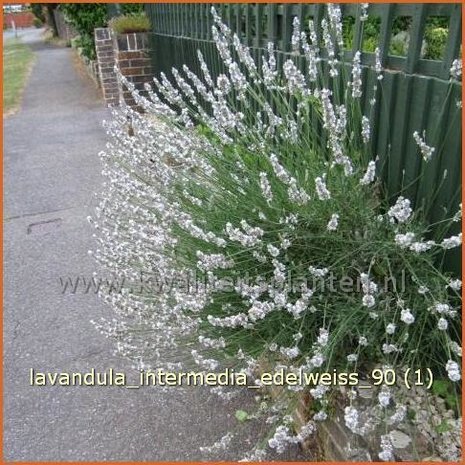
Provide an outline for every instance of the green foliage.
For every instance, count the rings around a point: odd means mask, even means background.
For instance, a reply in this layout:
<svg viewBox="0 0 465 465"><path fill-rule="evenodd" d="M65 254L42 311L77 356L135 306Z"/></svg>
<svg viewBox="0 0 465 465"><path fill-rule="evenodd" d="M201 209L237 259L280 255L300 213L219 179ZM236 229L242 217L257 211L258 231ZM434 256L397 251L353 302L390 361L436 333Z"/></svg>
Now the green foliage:
<svg viewBox="0 0 465 465"><path fill-rule="evenodd" d="M43 10L43 5L41 4L40 4L35 3L31 4L31 10L35 17L41 21L41 23L44 23L46 18L45 17Z"/></svg>
<svg viewBox="0 0 465 465"><path fill-rule="evenodd" d="M34 27L39 28L43 25L43 23L40 19L36 17L36 18L33 19L33 23Z"/></svg>
<svg viewBox="0 0 465 465"><path fill-rule="evenodd" d="M440 59L443 55L447 40L448 34L448 29L441 27L428 27L425 32L425 37L427 46L426 51L424 58L429 59Z"/></svg>
<svg viewBox="0 0 465 465"><path fill-rule="evenodd" d="M410 37L407 31L401 31L392 38L389 51L390 55L401 56L406 56L408 51Z"/></svg>
<svg viewBox="0 0 465 465"><path fill-rule="evenodd" d="M438 60L442 57L447 40L448 32L448 18L444 17L429 17L426 26L424 40L424 45L422 48L422 57L426 59L431 59ZM389 49L389 54L397 56L406 56L408 51L410 36L410 30L412 21L412 17L397 17L393 22L391 37L392 37ZM373 53L379 45L379 37L381 26L381 17L369 16L367 20L363 23L363 35L362 50L365 52ZM344 49L353 49L355 17L351 16L347 16L343 18L343 29Z"/></svg>
<svg viewBox="0 0 465 465"><path fill-rule="evenodd" d="M143 13L138 13L136 14L128 14L116 17L111 19L109 26L116 32L120 34L124 33L145 32L150 30L150 21L148 17Z"/></svg>
<svg viewBox="0 0 465 465"><path fill-rule="evenodd" d="M394 36L400 32L409 30L412 23L412 17L406 16L400 16L395 18L393 22L392 31L392 36Z"/></svg>
<svg viewBox="0 0 465 465"><path fill-rule="evenodd" d="M60 7L65 15L66 19L71 23L80 36L79 45L82 49L84 56L90 59L95 59L96 55L95 51L94 36L93 36L95 28L105 26L107 22L107 8L105 4L92 3L88 4L82 3L72 3L68 4L62 4Z"/></svg>
<svg viewBox="0 0 465 465"><path fill-rule="evenodd" d="M446 403L447 407L457 412L460 412L460 400L457 395L456 389L453 383L446 379L438 379L433 382L432 388L432 392L437 396L443 399Z"/></svg>
<svg viewBox="0 0 465 465"><path fill-rule="evenodd" d="M235 415L236 419L240 422L244 422L248 420L249 419L249 415L246 411L242 410L237 410L235 413Z"/></svg>
<svg viewBox="0 0 465 465"><path fill-rule="evenodd" d="M120 8L121 14L125 15L130 14L142 14L144 11L144 4L138 3L123 3L125 4L120 4Z"/></svg>
<svg viewBox="0 0 465 465"><path fill-rule="evenodd" d="M441 433L445 433L451 430L452 429L450 425L447 420L443 420L436 428L436 431L441 434Z"/></svg>

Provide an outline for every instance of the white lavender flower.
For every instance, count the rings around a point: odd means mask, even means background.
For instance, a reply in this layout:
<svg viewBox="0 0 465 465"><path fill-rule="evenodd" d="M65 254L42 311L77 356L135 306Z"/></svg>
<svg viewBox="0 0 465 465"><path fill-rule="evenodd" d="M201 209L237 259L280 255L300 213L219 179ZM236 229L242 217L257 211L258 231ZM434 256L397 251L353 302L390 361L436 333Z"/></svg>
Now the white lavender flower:
<svg viewBox="0 0 465 465"><path fill-rule="evenodd" d="M391 438L389 434L386 434L381 436L381 450L378 456L382 461L392 461L394 460L393 449Z"/></svg>
<svg viewBox="0 0 465 465"><path fill-rule="evenodd" d="M455 362L451 360L449 360L446 365L446 369L448 376L450 380L455 382L460 381L461 377L461 373L459 365Z"/></svg>
<svg viewBox="0 0 465 465"><path fill-rule="evenodd" d="M380 49L377 47L375 50L375 71L377 75L377 80L381 81L383 79L383 75L382 74L383 68L381 62L381 56Z"/></svg>
<svg viewBox="0 0 465 465"><path fill-rule="evenodd" d="M201 335L198 339L200 343L204 346L208 348L216 348L216 349L220 348L224 348L226 347L226 343L223 337L221 337L218 339L214 339L206 337L205 337Z"/></svg>
<svg viewBox="0 0 465 465"><path fill-rule="evenodd" d="M279 255L280 251L279 249L271 244L268 244L267 247L268 252L271 256L275 258Z"/></svg>
<svg viewBox="0 0 465 465"><path fill-rule="evenodd" d="M391 207L388 212L388 216L390 217L390 221L394 223L395 219L398 223L403 223L407 221L410 217L412 213L412 209L411 208L409 199L405 199L404 197L400 196L397 200L394 206Z"/></svg>
<svg viewBox="0 0 465 465"><path fill-rule="evenodd" d="M308 269L311 275L318 278L322 278L326 276L329 270L327 269L329 268L319 268L311 266L309 266Z"/></svg>
<svg viewBox="0 0 465 465"><path fill-rule="evenodd" d="M419 148L423 158L426 162L430 161L432 157L435 150L435 148L427 145L425 141L425 134L423 131L423 139L418 132L418 131L413 132L413 137L415 141Z"/></svg>
<svg viewBox="0 0 465 465"><path fill-rule="evenodd" d="M297 182L295 178L291 178L289 182L288 192L288 196L291 201L299 205L305 205L310 200L310 196L301 188L297 186Z"/></svg>
<svg viewBox="0 0 465 465"><path fill-rule="evenodd" d="M339 74L337 66L339 61L336 58L336 54L335 45L332 38L331 29L330 23L324 18L321 22L322 33L323 37L324 45L327 51L328 57L328 63L330 67L329 75L333 78L337 77Z"/></svg>
<svg viewBox="0 0 465 465"><path fill-rule="evenodd" d="M234 228L230 222L226 223L225 228L225 232L232 241L240 242L243 246L251 247L259 244L264 233L262 229L258 227L252 227L244 220L242 220L241 223L242 230L238 228Z"/></svg>
<svg viewBox="0 0 465 465"><path fill-rule="evenodd" d="M339 215L335 213L336 214L332 214L331 218L327 225L327 230L330 231L334 231L337 229L339 220Z"/></svg>
<svg viewBox="0 0 465 465"><path fill-rule="evenodd" d="M361 125L362 123L362 129L361 133L362 139L365 144L369 142L371 133L370 123L369 119L365 116L362 116L362 120Z"/></svg>
<svg viewBox="0 0 465 465"><path fill-rule="evenodd" d="M316 353L312 358L311 356L310 363L315 367L321 367L325 360L325 358L322 353Z"/></svg>
<svg viewBox="0 0 465 465"><path fill-rule="evenodd" d="M299 19L296 15L293 19L293 30L291 38L291 43L292 51L294 54L298 54L300 50L300 23Z"/></svg>
<svg viewBox="0 0 465 465"><path fill-rule="evenodd" d="M373 308L371 307L375 306L376 302L375 298L370 294L365 294L362 299L362 305L368 308Z"/></svg>
<svg viewBox="0 0 465 465"><path fill-rule="evenodd" d="M360 51L356 51L353 58L352 71L352 80L351 84L352 90L352 96L354 99L362 97L362 83L361 76L362 72L360 60L361 56Z"/></svg>
<svg viewBox="0 0 465 465"><path fill-rule="evenodd" d="M368 185L372 183L375 179L376 169L376 162L372 160L368 164L367 169L364 175L360 180L360 184L363 185Z"/></svg>
<svg viewBox="0 0 465 465"><path fill-rule="evenodd" d="M458 58L454 60L450 69L450 74L452 78L459 81L462 75L462 59Z"/></svg>
<svg viewBox="0 0 465 465"><path fill-rule="evenodd" d="M320 328L319 331L319 335L317 339L318 344L323 347L325 347L327 344L329 340L329 332L328 330L324 328Z"/></svg>
<svg viewBox="0 0 465 465"><path fill-rule="evenodd" d="M214 84L210 73L207 65L200 50L197 50L197 54L201 69L202 70L205 81L209 87L214 88Z"/></svg>
<svg viewBox="0 0 465 465"><path fill-rule="evenodd" d="M305 77L301 71L297 68L293 61L289 59L285 61L283 65L283 69L284 75L286 79L287 84L287 88L290 94L296 94L300 93L306 95L308 90L306 87Z"/></svg>
<svg viewBox="0 0 465 465"><path fill-rule="evenodd" d="M445 318L441 317L438 321L437 326L439 330L444 331L448 329L448 322Z"/></svg>
<svg viewBox="0 0 465 465"><path fill-rule="evenodd" d="M401 234L396 234L395 237L395 243L401 247L402 248L407 248L412 244L415 239L415 234L411 232L407 232L409 233Z"/></svg>
<svg viewBox="0 0 465 465"><path fill-rule="evenodd" d="M429 292L429 288L423 285L419 286L419 287L417 292L422 295L424 295L428 293Z"/></svg>
<svg viewBox="0 0 465 465"><path fill-rule="evenodd" d="M299 442L303 442L304 441L316 431L316 426L313 420L310 420L300 428L299 432L296 438Z"/></svg>
<svg viewBox="0 0 465 465"><path fill-rule="evenodd" d="M280 349L280 353L286 357L290 359L293 359L299 356L300 352L299 348L296 346L294 347L281 347Z"/></svg>
<svg viewBox="0 0 465 465"><path fill-rule="evenodd" d="M449 344L451 351L459 357L462 357L462 348L459 344L454 341L451 341Z"/></svg>
<svg viewBox="0 0 465 465"><path fill-rule="evenodd" d="M410 325L414 323L415 319L415 318L410 309L406 308L408 309L402 309L401 312L401 319L405 324Z"/></svg>
<svg viewBox="0 0 465 465"><path fill-rule="evenodd" d="M207 271L211 271L217 269L225 269L230 268L234 265L234 261L225 257L223 254L205 254L201 251L197 251L197 256L198 260L197 265L200 270Z"/></svg>
<svg viewBox="0 0 465 465"><path fill-rule="evenodd" d="M457 234L459 235L452 236L448 238L443 239L443 240L440 245L445 249L450 249L461 246L462 240L462 233Z"/></svg>
<svg viewBox="0 0 465 465"><path fill-rule="evenodd" d="M362 285L362 289L364 293L376 293L378 290L378 285L374 282L369 279L369 275L366 273L361 273L360 276L360 281Z"/></svg>
<svg viewBox="0 0 465 465"><path fill-rule="evenodd" d="M462 285L462 281L459 279L454 279L450 281L449 282L447 286L448 287L456 291L458 291L461 289Z"/></svg>
<svg viewBox="0 0 465 465"><path fill-rule="evenodd" d="M320 200L329 200L331 197L330 191L327 189L325 180L323 175L323 177L319 177L315 178L315 182L317 195Z"/></svg>
<svg viewBox="0 0 465 465"><path fill-rule="evenodd" d="M347 357L347 361L350 363L355 363L358 359L358 355L354 353L353 354L349 354Z"/></svg>
<svg viewBox="0 0 465 465"><path fill-rule="evenodd" d="M384 385L378 395L378 398L380 406L384 408L388 407L391 401L391 393L388 387L385 386Z"/></svg>
<svg viewBox="0 0 465 465"><path fill-rule="evenodd" d="M318 411L313 417L313 420L318 422L325 421L328 417L327 413L323 410Z"/></svg>
<svg viewBox="0 0 465 465"><path fill-rule="evenodd" d="M314 388L310 389L310 393L313 398L318 400L323 399L323 398L330 388L328 387L330 386L322 385L318 385Z"/></svg>
<svg viewBox="0 0 465 465"><path fill-rule="evenodd" d="M399 404L396 407L395 413L389 417L388 422L390 425L401 422L405 419L407 412L407 408L405 405Z"/></svg>
<svg viewBox="0 0 465 465"><path fill-rule="evenodd" d="M276 61L274 47L274 43L270 42L267 44L268 58L267 60L264 55L262 58L262 67L263 81L268 88L273 88L275 84L278 73L276 67Z"/></svg>
<svg viewBox="0 0 465 465"><path fill-rule="evenodd" d="M433 241L429 241L423 242L418 241L412 243L408 246L409 250L410 250L416 253L421 253L429 250L434 246L437 244Z"/></svg>
<svg viewBox="0 0 465 465"><path fill-rule="evenodd" d="M200 447L200 452L205 453L211 454L226 450L229 446L231 442L234 437L232 433L228 432L227 434L222 437L212 445L208 447Z"/></svg>
<svg viewBox="0 0 465 465"><path fill-rule="evenodd" d="M446 303L436 303L433 307L429 308L435 313L437 313L441 315L451 315L453 311L450 305Z"/></svg>
<svg viewBox="0 0 465 465"><path fill-rule="evenodd" d="M233 44L238 56L240 62L244 64L252 77L257 78L257 67L248 47L241 43L240 39L236 33L234 33L233 38Z"/></svg>
<svg viewBox="0 0 465 465"><path fill-rule="evenodd" d="M394 353L399 351L398 347L394 344L390 344L384 343L382 346L382 350L384 354L389 354Z"/></svg>
<svg viewBox="0 0 465 465"><path fill-rule="evenodd" d="M389 323L386 327L386 333L390 335L394 334L396 329L396 325L393 323Z"/></svg>
<svg viewBox="0 0 465 465"><path fill-rule="evenodd" d="M359 416L358 412L354 407L348 406L346 406L344 412L344 418L345 424L353 433L357 433L359 428Z"/></svg>
<svg viewBox="0 0 465 465"><path fill-rule="evenodd" d="M280 454L284 452L288 444L298 442L298 439L290 434L290 430L287 426L281 425L276 428L274 435L268 442L269 447L276 450L277 453Z"/></svg>

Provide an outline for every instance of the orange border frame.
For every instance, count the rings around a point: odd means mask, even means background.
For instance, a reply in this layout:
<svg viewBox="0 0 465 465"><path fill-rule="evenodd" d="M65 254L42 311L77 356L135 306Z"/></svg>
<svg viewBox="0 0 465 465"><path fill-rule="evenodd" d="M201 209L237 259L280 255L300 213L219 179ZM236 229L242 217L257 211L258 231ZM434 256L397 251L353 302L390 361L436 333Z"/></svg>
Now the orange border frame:
<svg viewBox="0 0 465 465"><path fill-rule="evenodd" d="M0 346L3 355L3 242L3 126L0 138L2 154L0 164L0 171L1 177L0 184L1 188L0 197L2 204L0 238L1 238L0 253L2 260L0 267L0 294L2 298L2 314L0 320ZM143 463L157 463L169 465L182 464L199 464L216 462L186 462L182 461L172 462L123 462L119 461L103 462L94 461L80 462L39 462L32 462L37 465L55 463L66 463L67 465L100 464L110 463L114 465L127 465ZM3 363L0 367L1 382L0 387L0 417L2 424L0 430L0 465L7 464L29 465L29 462L5 462L3 458ZM456 1L412 0L408 1L402 0L394 3L457 3L462 4L462 49L465 42L465 0ZM218 0L213 3L310 3L302 0L257 0L253 1L237 0L230 2ZM149 2L138 0L125 0L126 3L211 3L202 1L168 0L157 2ZM463 135L465 131L464 108L462 109L462 183L465 171L463 164L465 149L465 139ZM465 412L465 394L463 390L463 375L465 367L465 362L462 357L462 419ZM110 0L105 0L98 2L82 1L74 2L66 0L55 3L118 3ZM350 463L355 464L362 464L370 462L320 462L329 465L338 465ZM291 463L304 465L313 462L272 462L277 465L286 465ZM19 4L24 3L43 3L36 0L28 2L21 0L15 0L7 3ZM0 106L3 111L3 76L0 80L1 101ZM437 462L402 462L406 464L437 464ZM465 263L463 245L462 247L462 282L464 277L463 267ZM465 429L462 423L462 450L465 443ZM354 0L343 0L334 3L362 3ZM462 342L465 336L465 326L462 319ZM390 3L383 0L373 0L369 3ZM445 463L465 463L465 459L462 454L462 462L442 462ZM225 465L231 465L239 462L220 462ZM0 16L3 25L3 7L0 12ZM3 52L0 59L3 74ZM465 199L463 188L461 199L463 204ZM462 286L462 300L465 296L465 290ZM462 82L462 102L464 95L463 80ZM462 233L465 233L465 227L462 220ZM3 33L0 44L3 51ZM400 462L383 462L387 464L397 464ZM312 3L327 3L319 0ZM2 6L7 2L1 1ZM462 308L462 317L465 315Z"/></svg>

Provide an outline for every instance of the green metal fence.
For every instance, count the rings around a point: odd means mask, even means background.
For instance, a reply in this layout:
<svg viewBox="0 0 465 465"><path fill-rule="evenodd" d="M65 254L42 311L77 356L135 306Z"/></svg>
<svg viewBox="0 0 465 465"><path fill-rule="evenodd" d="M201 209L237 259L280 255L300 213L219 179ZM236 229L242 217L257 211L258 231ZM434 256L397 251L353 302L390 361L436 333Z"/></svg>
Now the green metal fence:
<svg viewBox="0 0 465 465"><path fill-rule="evenodd" d="M459 56L461 49L461 4L392 4L370 4L367 11L370 21L363 21L361 4L341 4L347 42L345 57L348 63L356 50L362 50L364 94L364 113L371 114L373 152L380 155L383 168L382 175L391 195L398 195L401 191L417 205L426 206L430 223L435 223L443 219L446 213L455 212L460 202L461 190L461 112L456 103L461 101L461 83L448 81L453 60ZM223 71L211 34L212 18L210 12L212 4L158 4L146 4L146 10L152 22L152 45L153 63L156 73L164 72L169 76L172 67L181 68L184 63L200 76L195 50L200 48L214 76ZM278 50L278 66L286 60L291 47L292 22L294 16L298 16L304 26L311 17L315 23L317 35L321 39L320 23L324 15L325 4L251 4L218 4L214 6L225 21L251 49L253 55L259 62L267 42L274 41ZM423 163L412 136L413 132L426 130L428 143L436 147L435 156L427 166ZM382 64L386 71L379 87L376 107L370 112L370 106L376 75L370 65L374 64L375 56L369 48L380 47ZM425 36L432 24L437 24L442 41L434 59L425 55ZM408 44L403 55L395 55L396 26L401 23L407 26ZM447 266L459 271L461 257L456 253L446 256ZM376 25L375 40L371 37L367 43L367 24ZM422 172L424 176L421 183L416 180Z"/></svg>

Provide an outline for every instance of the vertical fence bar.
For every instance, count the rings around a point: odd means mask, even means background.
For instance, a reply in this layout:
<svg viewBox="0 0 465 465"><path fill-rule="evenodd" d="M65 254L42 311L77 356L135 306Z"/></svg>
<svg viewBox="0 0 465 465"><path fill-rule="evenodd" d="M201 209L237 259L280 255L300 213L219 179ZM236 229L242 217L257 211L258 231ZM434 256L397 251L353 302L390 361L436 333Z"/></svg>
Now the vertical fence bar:
<svg viewBox="0 0 465 465"><path fill-rule="evenodd" d="M455 5L450 5L450 15L448 39L442 63L440 75L441 79L449 79L450 68L454 59L457 58L459 53L461 42L462 4L457 4Z"/></svg>
<svg viewBox="0 0 465 465"><path fill-rule="evenodd" d="M245 9L245 39L247 46L251 46L252 44L252 5L248 3L244 5Z"/></svg>
<svg viewBox="0 0 465 465"><path fill-rule="evenodd" d="M321 44L322 40L322 35L321 22L324 17L324 5L322 4L316 4L315 6L314 23L317 40L318 44Z"/></svg>
<svg viewBox="0 0 465 465"><path fill-rule="evenodd" d="M267 10L267 37L269 41L276 43L277 39L277 26L278 8L277 4L269 3Z"/></svg>
<svg viewBox="0 0 465 465"><path fill-rule="evenodd" d="M382 10L381 15L381 24L379 40L380 58L381 63L383 66L385 65L387 56L389 52L389 46L391 38L393 21L394 20L395 4L386 4L381 6Z"/></svg>
<svg viewBox="0 0 465 465"><path fill-rule="evenodd" d="M236 32L238 36L242 41L243 38L243 27L242 29L243 21L243 4L236 4Z"/></svg>
<svg viewBox="0 0 465 465"><path fill-rule="evenodd" d="M291 50L291 44L292 26L293 18L291 14L292 7L288 4L284 4L282 8L283 8L282 19L282 40L281 51L287 52Z"/></svg>
<svg viewBox="0 0 465 465"><path fill-rule="evenodd" d="M413 14L412 12L413 19L412 28L410 36L410 40L407 57L404 70L407 74L411 74L415 72L418 61L420 57L421 50L426 20L426 5L422 4L415 4L413 7Z"/></svg>
<svg viewBox="0 0 465 465"><path fill-rule="evenodd" d="M356 9L355 15L355 19L353 45L352 50L353 48L354 55L356 51L358 51L362 52L363 29L363 24L361 20L361 5L358 5Z"/></svg>
<svg viewBox="0 0 465 465"><path fill-rule="evenodd" d="M255 4L256 14L255 18L256 22L255 29L254 46L259 49L262 45L262 40L263 30L262 26L263 16L263 4Z"/></svg>

